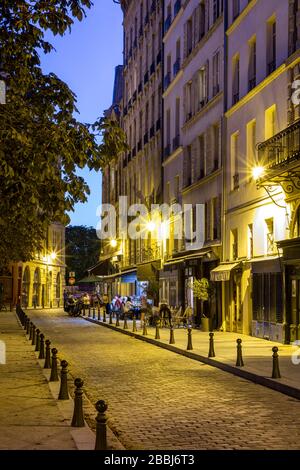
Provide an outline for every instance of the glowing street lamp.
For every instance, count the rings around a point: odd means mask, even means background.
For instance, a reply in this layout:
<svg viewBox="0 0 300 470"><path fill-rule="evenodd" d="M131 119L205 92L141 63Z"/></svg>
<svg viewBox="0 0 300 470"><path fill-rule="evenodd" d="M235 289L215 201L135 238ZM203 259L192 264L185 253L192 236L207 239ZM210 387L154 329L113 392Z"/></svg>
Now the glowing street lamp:
<svg viewBox="0 0 300 470"><path fill-rule="evenodd" d="M50 256L53 261L57 258L57 254L54 252L52 252Z"/></svg>
<svg viewBox="0 0 300 470"><path fill-rule="evenodd" d="M153 221L149 221L146 226L146 227L149 232L153 232L154 231L156 226L154 222Z"/></svg>
<svg viewBox="0 0 300 470"><path fill-rule="evenodd" d="M264 167L260 166L257 166L252 169L252 175L254 179L254 180L258 180L264 173Z"/></svg>
<svg viewBox="0 0 300 470"><path fill-rule="evenodd" d="M113 239L110 241L110 245L112 248L116 248L117 246L117 240L115 239Z"/></svg>

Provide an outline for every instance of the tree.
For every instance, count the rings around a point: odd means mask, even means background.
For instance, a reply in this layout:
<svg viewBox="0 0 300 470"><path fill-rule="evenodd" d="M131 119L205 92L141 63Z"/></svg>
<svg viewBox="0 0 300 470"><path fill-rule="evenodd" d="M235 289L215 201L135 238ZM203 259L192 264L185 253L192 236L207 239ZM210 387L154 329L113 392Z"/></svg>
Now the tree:
<svg viewBox="0 0 300 470"><path fill-rule="evenodd" d="M93 227L79 226L68 226L66 229L66 257L67 271L74 271L77 281L83 278L88 268L96 264L99 258L100 248L100 240L97 238L96 231Z"/></svg>
<svg viewBox="0 0 300 470"><path fill-rule="evenodd" d="M66 212L72 210L76 202L85 202L90 190L83 178L76 175L76 169L87 166L91 169L99 170L122 151L127 149L125 134L116 123L103 118L91 125L79 122L74 116L77 111L75 95L64 82L52 73L44 75L40 66L39 49L48 54L54 48L45 38L45 32L62 35L70 28L75 20L81 21L92 4L91 0L0 0L0 78L5 80L7 87L6 104L0 106L0 267L11 261L24 261L30 259L36 250L40 249L48 225L53 221L59 221L65 224L69 222Z"/></svg>

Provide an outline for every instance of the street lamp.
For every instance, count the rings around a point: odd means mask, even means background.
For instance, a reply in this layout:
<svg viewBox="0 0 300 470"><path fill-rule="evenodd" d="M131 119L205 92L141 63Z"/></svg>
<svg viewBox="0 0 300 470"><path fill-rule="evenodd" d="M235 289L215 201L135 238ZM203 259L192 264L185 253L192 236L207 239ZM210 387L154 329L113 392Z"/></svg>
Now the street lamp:
<svg viewBox="0 0 300 470"><path fill-rule="evenodd" d="M254 180L258 180L264 173L265 170L264 167L260 166L257 166L252 169L252 175L254 179Z"/></svg>
<svg viewBox="0 0 300 470"><path fill-rule="evenodd" d="M153 221L149 221L146 226L146 227L149 232L153 232L154 231L156 226L154 222Z"/></svg>
<svg viewBox="0 0 300 470"><path fill-rule="evenodd" d="M117 240L116 239L112 239L111 241L110 239L110 245L112 248L116 248L117 246Z"/></svg>

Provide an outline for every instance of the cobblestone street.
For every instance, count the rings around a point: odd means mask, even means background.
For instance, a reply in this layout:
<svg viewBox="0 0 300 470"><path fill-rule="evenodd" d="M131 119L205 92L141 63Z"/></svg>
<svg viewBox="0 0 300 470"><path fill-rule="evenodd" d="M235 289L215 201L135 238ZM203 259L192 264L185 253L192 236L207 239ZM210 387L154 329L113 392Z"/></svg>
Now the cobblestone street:
<svg viewBox="0 0 300 470"><path fill-rule="evenodd" d="M58 349L60 358L67 359L72 377L81 377L85 382L85 392L93 404L99 399L105 399L109 406L108 414L110 426L126 449L271 449L300 449L300 402L284 395L217 369L88 322L80 318L71 318L61 310L39 311L30 310L29 316Z"/></svg>

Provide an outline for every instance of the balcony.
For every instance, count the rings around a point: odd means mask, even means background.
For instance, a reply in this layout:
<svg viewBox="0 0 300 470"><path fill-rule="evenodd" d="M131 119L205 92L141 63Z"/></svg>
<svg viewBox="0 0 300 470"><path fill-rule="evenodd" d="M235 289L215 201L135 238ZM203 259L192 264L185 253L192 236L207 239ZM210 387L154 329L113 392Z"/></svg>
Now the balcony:
<svg viewBox="0 0 300 470"><path fill-rule="evenodd" d="M149 140L148 133L147 131L144 135L144 144L145 146L148 142Z"/></svg>
<svg viewBox="0 0 300 470"><path fill-rule="evenodd" d="M170 84L171 82L171 73L169 72L168 71L164 78L164 90L166 90Z"/></svg>
<svg viewBox="0 0 300 470"><path fill-rule="evenodd" d="M149 79L149 72L147 71L144 75L144 85L146 85L148 83Z"/></svg>
<svg viewBox="0 0 300 470"><path fill-rule="evenodd" d="M156 122L156 132L158 132L161 128L161 119L159 118Z"/></svg>
<svg viewBox="0 0 300 470"><path fill-rule="evenodd" d="M155 70L155 61L153 61L150 67L150 76L154 74Z"/></svg>
<svg viewBox="0 0 300 470"><path fill-rule="evenodd" d="M139 95L142 91L142 82L140 82L138 86L138 93Z"/></svg>
<svg viewBox="0 0 300 470"><path fill-rule="evenodd" d="M171 15L169 15L166 19L164 25L164 34L166 34L170 27L172 22Z"/></svg>
<svg viewBox="0 0 300 470"><path fill-rule="evenodd" d="M162 57L161 51L159 51L159 53L157 55L156 60L156 64L159 65L161 63Z"/></svg>
<svg viewBox="0 0 300 470"><path fill-rule="evenodd" d="M179 148L180 144L180 135L178 135L174 138L173 139L173 152Z"/></svg>
<svg viewBox="0 0 300 470"><path fill-rule="evenodd" d="M178 57L175 62L173 66L173 77L175 78L179 71L180 71L181 63L180 58Z"/></svg>
<svg viewBox="0 0 300 470"><path fill-rule="evenodd" d="M155 133L155 127L153 124L150 129L150 139L154 137Z"/></svg>
<svg viewBox="0 0 300 470"><path fill-rule="evenodd" d="M175 4L174 5L174 17L176 17L179 12L181 8L181 0L176 0Z"/></svg>
<svg viewBox="0 0 300 470"><path fill-rule="evenodd" d="M275 71L276 67L276 60L274 59L268 63L267 68L267 75L269 75Z"/></svg>
<svg viewBox="0 0 300 470"><path fill-rule="evenodd" d="M233 190L238 190L239 188L239 175L237 172L234 176L233 174Z"/></svg>
<svg viewBox="0 0 300 470"><path fill-rule="evenodd" d="M164 149L164 159L166 159L170 156L171 152L171 146L169 143Z"/></svg>
<svg viewBox="0 0 300 470"><path fill-rule="evenodd" d="M259 164L268 170L282 170L286 171L291 166L300 162L300 119L293 124L258 146L258 156Z"/></svg>
<svg viewBox="0 0 300 470"><path fill-rule="evenodd" d="M248 84L248 92L249 92L256 87L256 77L252 77L254 78L249 79Z"/></svg>

